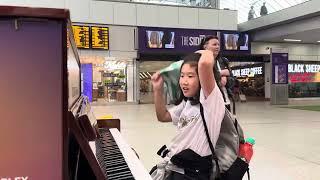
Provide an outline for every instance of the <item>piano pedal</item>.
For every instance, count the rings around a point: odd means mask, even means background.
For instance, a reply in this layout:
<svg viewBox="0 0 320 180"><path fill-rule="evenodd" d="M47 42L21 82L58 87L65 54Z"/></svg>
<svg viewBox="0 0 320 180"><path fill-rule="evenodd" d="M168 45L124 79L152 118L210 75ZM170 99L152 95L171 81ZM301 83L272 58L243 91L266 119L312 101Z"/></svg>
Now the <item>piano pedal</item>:
<svg viewBox="0 0 320 180"><path fill-rule="evenodd" d="M135 148L134 150L131 146L131 148L136 155L139 160L140 158L138 154L135 150Z"/></svg>

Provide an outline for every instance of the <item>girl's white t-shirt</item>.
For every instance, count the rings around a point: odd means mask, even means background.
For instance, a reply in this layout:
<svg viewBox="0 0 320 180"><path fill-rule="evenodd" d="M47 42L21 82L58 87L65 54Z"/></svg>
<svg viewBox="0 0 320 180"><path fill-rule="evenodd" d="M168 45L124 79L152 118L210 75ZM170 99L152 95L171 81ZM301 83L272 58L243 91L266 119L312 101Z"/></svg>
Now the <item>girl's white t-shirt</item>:
<svg viewBox="0 0 320 180"><path fill-rule="evenodd" d="M178 133L173 139L167 148L171 151L167 155L169 158L185 149L191 149L195 152L202 156L207 156L212 154L209 145L205 132L204 126L200 112L200 104L195 105L191 105L190 101L183 101L178 105L170 109L169 110L173 123L177 128ZM201 88L200 95L200 102L203 106L205 119L213 146L215 145L219 136L220 131L221 123L223 119L225 111L225 106L223 98L221 93L219 89L216 85L209 96L206 99Z"/></svg>

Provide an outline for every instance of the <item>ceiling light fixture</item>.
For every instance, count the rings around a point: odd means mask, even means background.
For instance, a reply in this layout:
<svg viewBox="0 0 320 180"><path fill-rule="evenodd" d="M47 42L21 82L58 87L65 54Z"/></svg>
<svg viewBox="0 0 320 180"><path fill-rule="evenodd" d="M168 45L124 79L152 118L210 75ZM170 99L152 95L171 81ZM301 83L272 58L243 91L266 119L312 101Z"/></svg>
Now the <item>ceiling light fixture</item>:
<svg viewBox="0 0 320 180"><path fill-rule="evenodd" d="M319 41L316 42L320 43L320 39Z"/></svg>
<svg viewBox="0 0 320 180"><path fill-rule="evenodd" d="M293 42L301 42L301 40L295 39L284 39L284 41Z"/></svg>

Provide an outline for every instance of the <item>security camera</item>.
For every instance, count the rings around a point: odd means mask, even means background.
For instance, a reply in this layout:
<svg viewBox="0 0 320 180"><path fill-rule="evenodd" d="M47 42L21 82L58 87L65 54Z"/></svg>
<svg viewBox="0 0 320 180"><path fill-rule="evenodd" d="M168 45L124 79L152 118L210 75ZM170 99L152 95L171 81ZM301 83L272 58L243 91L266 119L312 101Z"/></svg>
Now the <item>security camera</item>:
<svg viewBox="0 0 320 180"><path fill-rule="evenodd" d="M264 48L267 50L268 50L271 48L269 47Z"/></svg>

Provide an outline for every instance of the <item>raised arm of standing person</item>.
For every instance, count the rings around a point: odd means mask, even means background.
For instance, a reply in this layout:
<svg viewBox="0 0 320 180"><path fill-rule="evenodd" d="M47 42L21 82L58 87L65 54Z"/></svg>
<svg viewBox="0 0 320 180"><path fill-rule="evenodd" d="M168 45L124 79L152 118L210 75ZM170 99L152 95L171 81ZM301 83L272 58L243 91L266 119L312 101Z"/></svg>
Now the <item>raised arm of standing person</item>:
<svg viewBox="0 0 320 180"><path fill-rule="evenodd" d="M171 116L166 107L164 98L163 97L163 85L164 81L159 72L156 72L151 78L151 79L153 86L154 100L156 112L157 117L158 121L163 122L171 122L172 120Z"/></svg>
<svg viewBox="0 0 320 180"><path fill-rule="evenodd" d="M215 87L216 84L213 71L214 63L214 57L211 51L207 50L201 50L196 52L202 54L199 61L198 66L198 71L200 83L205 96L205 98L207 98Z"/></svg>

